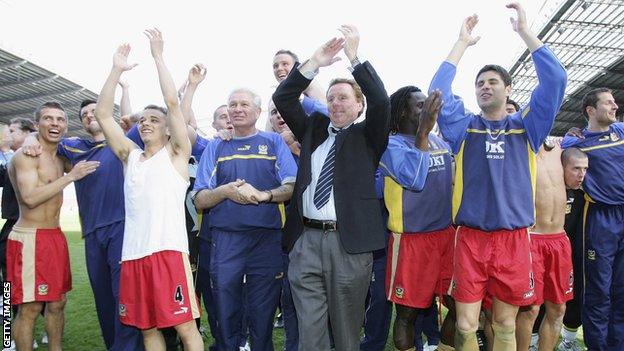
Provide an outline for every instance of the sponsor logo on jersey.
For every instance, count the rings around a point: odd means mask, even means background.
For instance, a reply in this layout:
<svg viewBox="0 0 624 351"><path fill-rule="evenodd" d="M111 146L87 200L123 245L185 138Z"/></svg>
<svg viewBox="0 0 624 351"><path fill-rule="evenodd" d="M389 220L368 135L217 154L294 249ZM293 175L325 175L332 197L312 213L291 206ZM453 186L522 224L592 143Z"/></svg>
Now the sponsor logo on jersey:
<svg viewBox="0 0 624 351"><path fill-rule="evenodd" d="M252 145L245 145L236 149L238 150L236 151L246 151L250 150L251 146Z"/></svg>
<svg viewBox="0 0 624 351"><path fill-rule="evenodd" d="M504 159L504 156L505 152L503 147L505 143L504 141L500 141L494 142L486 141L485 143L486 149L486 157L489 159Z"/></svg>

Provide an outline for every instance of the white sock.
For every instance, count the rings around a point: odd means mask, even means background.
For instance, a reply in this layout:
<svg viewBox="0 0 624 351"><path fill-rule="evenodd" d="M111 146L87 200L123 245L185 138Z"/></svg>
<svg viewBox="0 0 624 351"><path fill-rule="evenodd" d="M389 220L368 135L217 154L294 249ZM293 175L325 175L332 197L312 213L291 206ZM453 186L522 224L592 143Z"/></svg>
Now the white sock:
<svg viewBox="0 0 624 351"><path fill-rule="evenodd" d="M567 328L564 326L562 329L561 334L563 339L567 341L572 341L576 340L577 336L577 329L571 330Z"/></svg>
<svg viewBox="0 0 624 351"><path fill-rule="evenodd" d="M538 333L532 333L531 337L531 341L530 344L533 345L538 345L539 335Z"/></svg>

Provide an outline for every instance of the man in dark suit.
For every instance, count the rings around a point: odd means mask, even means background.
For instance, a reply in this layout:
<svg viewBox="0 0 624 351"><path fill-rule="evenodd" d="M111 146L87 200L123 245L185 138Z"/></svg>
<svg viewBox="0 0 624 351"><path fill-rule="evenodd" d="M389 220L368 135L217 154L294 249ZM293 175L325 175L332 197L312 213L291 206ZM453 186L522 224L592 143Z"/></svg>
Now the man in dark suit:
<svg viewBox="0 0 624 351"><path fill-rule="evenodd" d="M292 70L273 95L275 106L301 144L299 171L284 230L284 245L290 253L289 275L299 324L299 350L329 350L328 315L330 319L336 350L358 350L360 329L364 318L364 305L371 276L372 251L383 248L385 243L381 212L375 190L375 173L381 156L386 148L389 130L390 104L382 82L368 61L361 64L357 57L359 34L354 26L341 26L344 38L330 40L318 49L310 59L297 68ZM345 56L350 60L355 81L348 79L337 79L331 82L327 94L329 118L321 113L306 115L299 102L299 97L309 84L320 67L325 67L339 60L335 56L344 47ZM353 123L364 110L364 94L369 104L364 122Z"/></svg>

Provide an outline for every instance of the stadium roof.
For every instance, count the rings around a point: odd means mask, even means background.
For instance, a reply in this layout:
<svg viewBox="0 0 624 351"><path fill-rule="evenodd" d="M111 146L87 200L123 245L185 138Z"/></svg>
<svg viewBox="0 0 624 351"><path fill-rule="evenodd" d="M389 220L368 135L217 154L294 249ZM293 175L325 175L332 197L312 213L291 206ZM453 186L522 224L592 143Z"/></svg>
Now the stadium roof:
<svg viewBox="0 0 624 351"><path fill-rule="evenodd" d="M69 120L68 135L77 136L87 136L78 117L78 111L81 101L87 99L97 100L97 94L71 81L4 50L0 49L0 123L7 124L10 119L17 117L32 118L35 110L38 106L47 101L54 100L60 103L66 110ZM118 112L118 106L115 111Z"/></svg>
<svg viewBox="0 0 624 351"><path fill-rule="evenodd" d="M587 124L581 113L581 101L584 94L593 88L606 87L613 90L616 101L620 102L624 101L624 0L565 0L559 6L539 30L538 37L545 43L549 45L567 69L568 75L568 84L564 101L552 131L552 135L563 135L571 126L583 127ZM528 103L531 92L537 83L536 73L528 51L524 50L509 70L515 84L511 97L521 105Z"/></svg>

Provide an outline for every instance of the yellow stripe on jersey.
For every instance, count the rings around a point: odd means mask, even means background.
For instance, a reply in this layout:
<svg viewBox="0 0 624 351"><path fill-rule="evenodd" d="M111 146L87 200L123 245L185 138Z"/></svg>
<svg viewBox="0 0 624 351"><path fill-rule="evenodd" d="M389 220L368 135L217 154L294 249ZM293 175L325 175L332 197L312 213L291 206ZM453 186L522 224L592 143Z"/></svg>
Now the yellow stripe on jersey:
<svg viewBox="0 0 624 351"><path fill-rule="evenodd" d="M525 109L523 111L521 117L524 118L525 118L530 111L530 107L528 104Z"/></svg>
<svg viewBox="0 0 624 351"><path fill-rule="evenodd" d="M493 131L489 129L482 130L480 129L475 129L471 128L466 130L469 133L485 134L489 134L493 136L504 135L519 134L523 134L526 132L525 129L511 129L504 131L506 130L495 130Z"/></svg>
<svg viewBox="0 0 624 351"><path fill-rule="evenodd" d="M589 198L586 194L584 199L588 200L585 203L583 211L582 219L583 223L582 236L583 250L582 248L583 267L582 271L583 275L583 287L584 287L583 291L586 291L585 287L586 279L584 265L585 261L587 258L586 248L585 244L586 240L587 216L590 203Z"/></svg>
<svg viewBox="0 0 624 351"><path fill-rule="evenodd" d="M285 206L283 202L282 202L278 204L278 209L280 214L281 222L281 227L283 228L285 224L286 219Z"/></svg>
<svg viewBox="0 0 624 351"><path fill-rule="evenodd" d="M533 214L534 220L536 217L535 201L536 195L536 179L537 175L536 154L532 150L531 144L527 140L528 162L529 169L530 175L531 188L532 194L533 210Z"/></svg>
<svg viewBox="0 0 624 351"><path fill-rule="evenodd" d="M438 149L440 150L430 151L430 155L435 155L448 154L449 152L449 150L447 149Z"/></svg>
<svg viewBox="0 0 624 351"><path fill-rule="evenodd" d="M593 150L611 147L619 146L624 144L624 140L621 140L619 141L607 144L599 145L583 148L579 149L584 152L585 152Z"/></svg>
<svg viewBox="0 0 624 351"><path fill-rule="evenodd" d="M465 139L461 145L460 149L455 158L455 163L456 167L455 172L455 178L453 190L452 207L452 218L454 223L461 203L463 194L463 154L465 143Z"/></svg>
<svg viewBox="0 0 624 351"><path fill-rule="evenodd" d="M261 159L272 160L276 160L276 156L258 155L254 154L246 155L235 154L230 156L222 157L218 158L217 163L231 160L236 159Z"/></svg>
<svg viewBox="0 0 624 351"><path fill-rule="evenodd" d="M63 145L63 148L70 152L75 153L80 153L80 154L88 152L90 150L80 150L80 149L65 145ZM102 143L97 145L93 148L101 148L107 146L107 144L106 143Z"/></svg>
<svg viewBox="0 0 624 351"><path fill-rule="evenodd" d="M388 224L388 229L396 233L403 233L403 202L402 204L403 189L392 177L386 176L384 179L384 198L387 209L389 213Z"/></svg>
<svg viewBox="0 0 624 351"><path fill-rule="evenodd" d="M591 198L586 192L584 195L584 198L586 202L596 203L596 201Z"/></svg>

